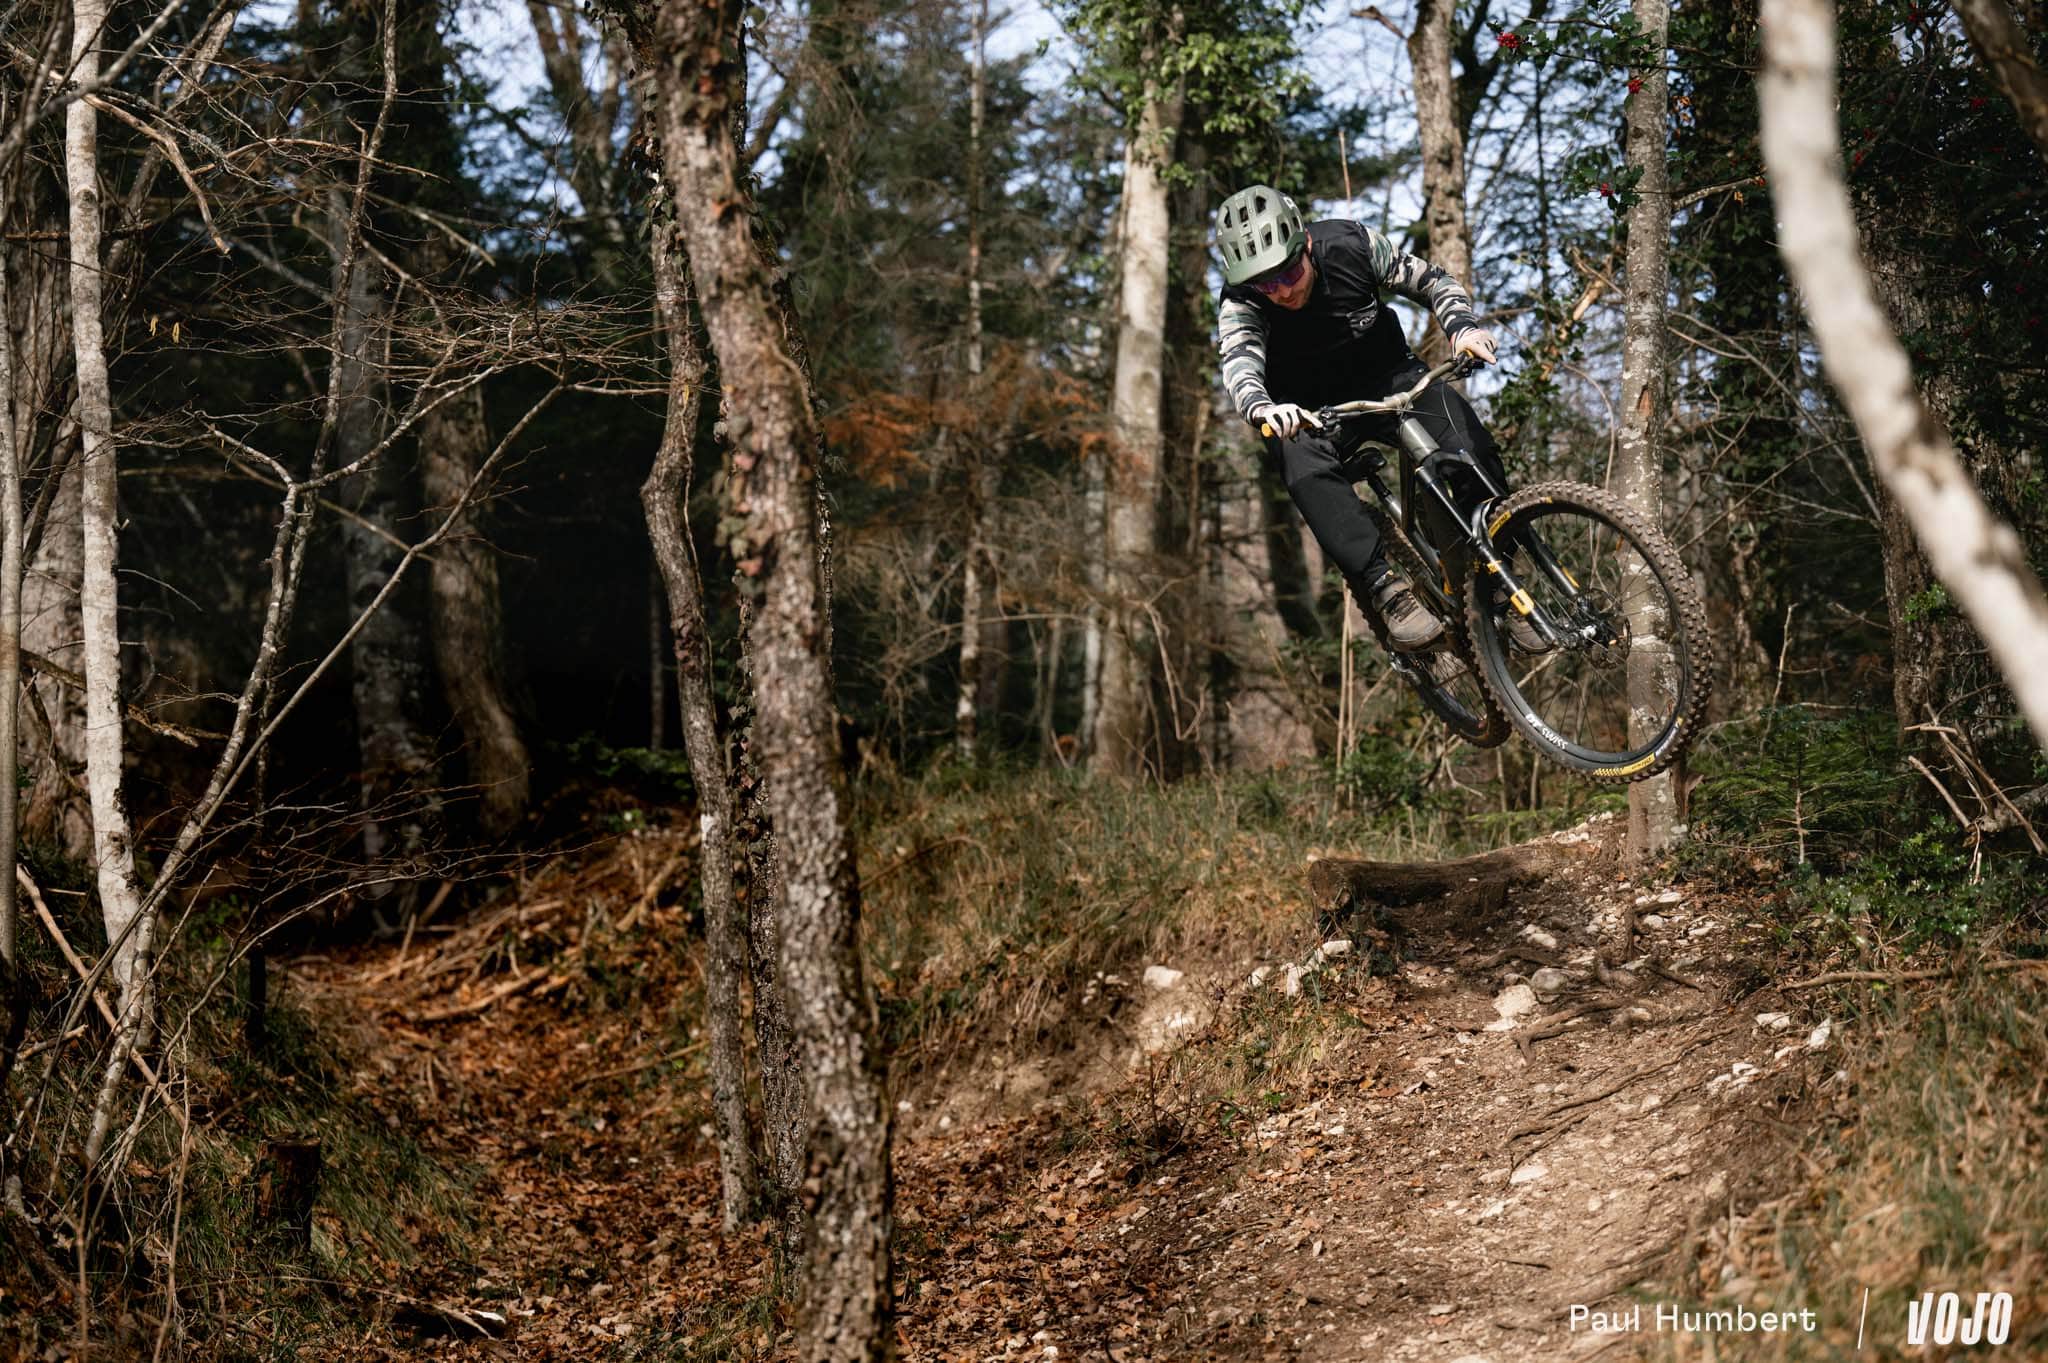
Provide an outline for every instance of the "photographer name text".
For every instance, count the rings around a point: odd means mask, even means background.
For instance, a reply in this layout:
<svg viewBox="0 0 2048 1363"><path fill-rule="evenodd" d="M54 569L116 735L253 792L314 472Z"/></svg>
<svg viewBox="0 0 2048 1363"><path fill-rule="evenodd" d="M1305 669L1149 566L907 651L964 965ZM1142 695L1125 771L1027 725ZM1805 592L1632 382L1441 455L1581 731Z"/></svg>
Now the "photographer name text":
<svg viewBox="0 0 2048 1363"><path fill-rule="evenodd" d="M1820 1323L1813 1309L1777 1312L1760 1312L1744 1307L1712 1309L1689 1309L1666 1303L1647 1309L1642 1303L1622 1310L1600 1311L1578 1303L1570 1307L1569 1328L1572 1333L1617 1334L1656 1332L1771 1334L1775 1333L1816 1332Z"/></svg>

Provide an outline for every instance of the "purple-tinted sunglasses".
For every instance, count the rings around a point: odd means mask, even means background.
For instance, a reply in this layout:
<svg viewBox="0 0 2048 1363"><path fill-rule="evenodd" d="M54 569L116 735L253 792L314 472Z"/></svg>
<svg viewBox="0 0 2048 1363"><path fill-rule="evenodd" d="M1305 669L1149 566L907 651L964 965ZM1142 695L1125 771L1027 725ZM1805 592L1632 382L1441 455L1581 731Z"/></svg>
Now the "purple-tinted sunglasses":
<svg viewBox="0 0 2048 1363"><path fill-rule="evenodd" d="M1285 268L1279 273L1268 277L1251 281L1251 286L1263 294L1269 295L1293 286L1303 277L1309 262L1308 252L1304 250L1297 256L1292 265Z"/></svg>

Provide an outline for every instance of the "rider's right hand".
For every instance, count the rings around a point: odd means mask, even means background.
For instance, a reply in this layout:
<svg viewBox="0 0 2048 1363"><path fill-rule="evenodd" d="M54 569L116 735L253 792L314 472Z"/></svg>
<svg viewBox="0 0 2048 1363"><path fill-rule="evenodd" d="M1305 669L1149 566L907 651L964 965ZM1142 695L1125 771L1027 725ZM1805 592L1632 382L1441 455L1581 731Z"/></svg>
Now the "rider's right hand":
<svg viewBox="0 0 2048 1363"><path fill-rule="evenodd" d="M1267 403L1253 409L1249 419L1261 428L1262 432L1277 435L1283 438L1293 438L1305 427L1321 429L1323 424L1314 413L1295 404L1279 403Z"/></svg>

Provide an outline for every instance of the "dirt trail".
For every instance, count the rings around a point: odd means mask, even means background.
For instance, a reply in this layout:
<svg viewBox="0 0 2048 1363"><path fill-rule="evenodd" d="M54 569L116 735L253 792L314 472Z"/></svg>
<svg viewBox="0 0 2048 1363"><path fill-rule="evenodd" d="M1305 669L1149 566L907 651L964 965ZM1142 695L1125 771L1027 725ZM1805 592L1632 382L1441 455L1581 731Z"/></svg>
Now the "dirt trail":
<svg viewBox="0 0 2048 1363"><path fill-rule="evenodd" d="M1436 896L1355 924L1359 948L1301 979L1302 997L1282 1000L1283 971L1252 987L1238 962L1155 988L1134 972L1075 1003L1066 1056L1030 1058L1031 1080L1001 1114L957 1098L970 1086L905 1076L897 1153L902 1355L909 1360L1394 1359L1432 1363L1640 1357L1660 1336L1596 1336L1567 1329L1570 1305L1596 1306L1637 1282L1688 1273L1704 1226L1775 1184L1795 1157L1800 1098L1832 1075L1835 1049L1799 1007L1757 992L1739 904L1688 890L1674 903L1645 902L1639 944L1700 987L1640 968L1622 1008L1588 1015L1534 1041L1574 1001L1614 1000L1619 979L1592 980L1595 941L1642 895L1605 854L1613 822L1559 835L1572 855L1542 881ZM774 1274L763 1236L719 1237L701 1093L675 1033L684 967L666 952L634 968L630 1005L593 1006L553 968L488 1007L489 976L394 991L388 952L312 968L299 977L361 1019L373 1050L364 1085L443 1156L469 1164L480 1222L466 1255L425 1262L371 1336L373 1356L781 1358L790 1319L765 1291ZM1204 1131L1155 1153L1128 1136L1149 1079L1122 1066L1140 1040L1228 1046L1248 1009L1314 1005L1349 1015L1313 1078L1230 1138ZM571 962L601 914L587 885L491 927ZM1562 966L1565 986L1507 1028L1495 1000L1536 963L1507 950L1524 946ZM637 861L609 902L638 906L651 942L681 940L682 909L658 904ZM479 1306L507 1318L505 1338L476 1339L460 1320ZM1774 1029L1755 1014L1789 1013Z"/></svg>
<svg viewBox="0 0 2048 1363"><path fill-rule="evenodd" d="M1613 861L1590 857L1531 886L1430 900L1392 915L1405 959L1368 1015L1369 1039L1345 1053L1346 1071L1317 1099L1260 1123L1254 1155L1232 1167L1216 1167L1167 1214L1139 1222L1149 1246L1191 1285L1175 1356L1403 1360L1540 1360L1643 1356L1658 1347L1653 1301L1642 1334L1618 1336L1571 1328L1571 1306L1627 1308L1615 1294L1690 1263L1706 1221L1756 1197L1796 1148L1796 1130L1780 1118L1833 1069L1827 1033L1795 1008L1763 1025L1754 1016L1779 1010L1770 994L1727 1001L1750 978L1732 905L1676 893L1646 895L1617 875ZM1595 945L1626 908L1647 897L1637 943L1700 987L1639 966L1626 1007L1565 1023L1559 1034L1532 1042L1577 999L1615 997L1591 978ZM1495 1001L1530 963L1500 956L1532 940L1550 941L1571 982L1543 1009L1504 1029Z"/></svg>

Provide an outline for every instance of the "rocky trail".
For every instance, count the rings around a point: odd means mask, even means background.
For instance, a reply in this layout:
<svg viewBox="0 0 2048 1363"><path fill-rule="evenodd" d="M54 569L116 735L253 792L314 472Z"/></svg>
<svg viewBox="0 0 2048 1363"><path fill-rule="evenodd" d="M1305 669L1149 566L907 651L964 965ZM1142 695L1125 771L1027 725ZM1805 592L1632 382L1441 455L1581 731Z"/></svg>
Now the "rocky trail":
<svg viewBox="0 0 2048 1363"><path fill-rule="evenodd" d="M1058 1055L962 1058L950 1068L898 1078L899 1349L910 1360L1386 1359L1460 1363L1651 1356L1668 1334L1595 1334L1571 1309L1622 1309L1637 1283L1678 1284L1696 1299L1745 1291L1732 1218L1777 1189L1797 1162L1806 1097L1838 1079L1829 1022L1767 986L1742 900L1695 888L1644 891L1618 869L1611 818L1493 857L1419 868L1326 860L1309 877L1320 920L1296 961L1186 960L1141 963L1071 1001ZM539 885L489 931L526 940L530 959L552 938L558 964L491 976L395 965L392 951L301 966L293 976L322 1006L355 1016L369 1057L359 1080L374 1101L426 1132L431 1151L466 1168L480 1222L461 1244L426 1244L412 1277L372 1306L377 1321L347 1353L355 1357L778 1358L789 1337L764 1234L719 1235L712 1161L688 1049L653 1027L686 964L642 961L625 1001L567 1016L569 955L592 929ZM1274 1018L1315 1020L1322 1037L1306 1078L1232 1106L1204 1096L1202 1074ZM642 871L623 872L615 899L656 933L682 933L681 908L660 906ZM1638 915L1633 959L1602 963L1631 910Z"/></svg>

